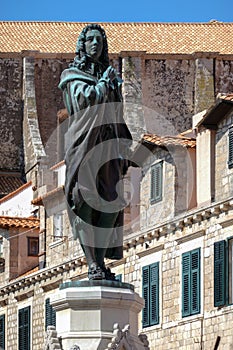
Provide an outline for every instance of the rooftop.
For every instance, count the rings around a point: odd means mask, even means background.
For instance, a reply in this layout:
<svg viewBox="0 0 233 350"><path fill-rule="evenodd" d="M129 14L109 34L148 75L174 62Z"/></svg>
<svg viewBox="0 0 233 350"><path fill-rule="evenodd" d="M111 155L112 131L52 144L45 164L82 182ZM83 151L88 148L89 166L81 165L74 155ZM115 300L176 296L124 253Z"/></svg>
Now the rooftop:
<svg viewBox="0 0 233 350"><path fill-rule="evenodd" d="M191 54L194 52L218 52L221 54L233 54L233 23L227 23L215 21L211 21L207 23L144 23L140 22L136 23L132 22L128 23L99 23L106 31L108 37L109 53L119 53L122 51L144 51L151 54ZM78 35L81 31L88 23L74 22L32 22L0 21L0 52L20 52L24 50L36 50L47 53L74 53Z"/></svg>
<svg viewBox="0 0 233 350"><path fill-rule="evenodd" d="M40 222L39 219L32 217L27 218L19 217L0 216L0 228L8 229L11 228L28 228L32 229L37 228L39 229Z"/></svg>
<svg viewBox="0 0 233 350"><path fill-rule="evenodd" d="M49 191L43 195L36 198L31 201L32 204L35 205L44 205L45 202L49 200L50 200L56 196L58 196L62 194L64 194L64 186L62 185L58 187L50 191Z"/></svg>
<svg viewBox="0 0 233 350"><path fill-rule="evenodd" d="M197 127L202 126L203 126L210 129L217 129L217 125L221 120L221 119L225 117L230 113L232 113L233 109L233 93L226 95L221 95L220 93L218 97L217 95L217 99L215 104L209 108L197 125Z"/></svg>
<svg viewBox="0 0 233 350"><path fill-rule="evenodd" d="M23 185L23 182L20 177L21 176L19 173L9 172L0 172L0 198L16 190Z"/></svg>
<svg viewBox="0 0 233 350"><path fill-rule="evenodd" d="M175 137L171 136L163 136L163 137L155 135L156 134L144 134L143 137L143 142L146 142L156 146L164 147L171 146L180 146L188 148L195 148L196 146L196 140L192 138L182 137L184 136L179 135Z"/></svg>

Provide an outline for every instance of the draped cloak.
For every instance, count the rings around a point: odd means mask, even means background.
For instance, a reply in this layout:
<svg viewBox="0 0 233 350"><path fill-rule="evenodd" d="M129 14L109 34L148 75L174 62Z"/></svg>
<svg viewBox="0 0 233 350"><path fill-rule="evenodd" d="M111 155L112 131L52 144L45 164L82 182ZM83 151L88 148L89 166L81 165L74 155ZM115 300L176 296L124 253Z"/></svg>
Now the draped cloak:
<svg viewBox="0 0 233 350"><path fill-rule="evenodd" d="M74 66L62 71L59 88L63 90L63 96L65 105L69 115L69 125L68 130L65 136L65 161L66 167L65 194L68 204L68 212L71 212L78 216L83 203L86 202L97 211L105 211L106 209L118 213L116 221L114 225L110 244L105 257L113 259L121 259L123 256L123 210L126 204L123 195L123 186L121 181L130 163L127 159L132 141L132 136L123 118L123 109L121 91L121 87L122 81L117 77L112 83L109 78L102 78L98 80L95 76L81 70ZM76 224L76 232L74 232L74 238L79 237L79 228Z"/></svg>

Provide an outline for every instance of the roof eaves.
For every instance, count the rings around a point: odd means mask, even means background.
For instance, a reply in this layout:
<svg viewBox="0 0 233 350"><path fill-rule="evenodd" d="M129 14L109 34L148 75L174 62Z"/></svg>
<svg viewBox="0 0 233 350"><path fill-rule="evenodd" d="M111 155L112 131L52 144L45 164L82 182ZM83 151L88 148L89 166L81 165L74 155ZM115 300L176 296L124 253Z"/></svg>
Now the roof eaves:
<svg viewBox="0 0 233 350"><path fill-rule="evenodd" d="M40 221L38 218L30 217L24 218L26 217L16 217L4 216L0 216L0 228L4 228L7 229L15 227L20 228L32 228L30 229L36 228L34 229L38 228L39 230Z"/></svg>
<svg viewBox="0 0 233 350"><path fill-rule="evenodd" d="M50 191L43 195L36 198L31 201L31 204L35 205L42 206L44 205L44 201L48 201L49 200L55 196L60 194L60 193L64 191L64 185L62 185Z"/></svg>
<svg viewBox="0 0 233 350"><path fill-rule="evenodd" d="M197 124L197 127L203 126L208 129L211 129L216 130L217 128L217 124L233 110L233 96L232 94L230 95L224 96L217 99L216 104L208 109L205 115L201 121Z"/></svg>
<svg viewBox="0 0 233 350"><path fill-rule="evenodd" d="M160 137L156 135L150 134L145 134L142 141L143 143L147 143L158 147L165 148L173 146L175 147L179 146L187 148L195 148L196 144L196 140L194 138L190 138L182 136L168 136Z"/></svg>

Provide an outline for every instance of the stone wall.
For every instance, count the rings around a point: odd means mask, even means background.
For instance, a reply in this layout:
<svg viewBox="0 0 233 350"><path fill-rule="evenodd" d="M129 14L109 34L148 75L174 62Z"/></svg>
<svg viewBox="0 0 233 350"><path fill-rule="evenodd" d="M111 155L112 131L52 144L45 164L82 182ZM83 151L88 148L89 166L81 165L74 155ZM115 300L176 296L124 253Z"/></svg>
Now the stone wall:
<svg viewBox="0 0 233 350"><path fill-rule="evenodd" d="M6 348L18 349L17 348L17 344L18 340L16 335L15 332L15 326L17 325L18 313L18 309L17 305L18 303L13 294L12 293L9 297L8 302L7 300L8 305L0 310L5 313L6 317L6 323L8 324L7 333L7 339Z"/></svg>
<svg viewBox="0 0 233 350"><path fill-rule="evenodd" d="M219 60L221 59L216 59L215 64L215 84L216 96L218 93L222 93L226 94L231 93L233 92L233 63L232 59L228 58L229 59L225 59Z"/></svg>
<svg viewBox="0 0 233 350"><path fill-rule="evenodd" d="M142 179L140 185L140 226L142 230L148 227L159 224L161 221L168 220L177 215L183 213L196 206L196 187L195 150L176 145L176 147L169 145L166 150L161 147L154 147L153 151L144 164L142 173L143 173ZM151 192L151 166L159 161L163 161L163 177L162 200L152 204L150 202Z"/></svg>
<svg viewBox="0 0 233 350"><path fill-rule="evenodd" d="M215 198L217 201L222 199L227 198L233 195L233 168L229 169L228 164L229 144L228 135L228 131L229 127L233 125L233 114L232 114L225 118L219 123L217 132L216 133L215 159L216 164L215 165L216 170L215 173Z"/></svg>
<svg viewBox="0 0 233 350"><path fill-rule="evenodd" d="M147 159L144 165L143 173L141 182L140 205L140 224L142 231L146 228L150 227L163 221L171 219L175 214L175 165L172 156L169 152L159 148L156 148L156 154L151 152L151 156ZM156 203L152 204L150 203L151 193L150 194L151 186L150 188L151 180L151 166L159 161L163 161L163 181L162 200Z"/></svg>
<svg viewBox="0 0 233 350"><path fill-rule="evenodd" d="M12 281L8 284L9 288L4 290L4 303L2 297L0 308L0 314L5 314L6 320L6 349L16 349L18 342L18 333L17 329L18 325L18 310L31 305L31 348L34 350L42 350L44 345L45 329L45 300L58 290L59 284L63 282L78 276L86 277L87 273L86 267L82 265L81 261L74 261L71 263L54 269L44 270L42 272L31 274L30 276L22 277L17 280Z"/></svg>
<svg viewBox="0 0 233 350"><path fill-rule="evenodd" d="M48 140L57 127L57 111L64 107L63 100L62 91L58 87L60 79L61 72L67 67L69 62L64 60L52 59L39 59L39 58L35 60L35 80L36 102L39 125L40 132L42 141L44 146L48 143Z"/></svg>
<svg viewBox="0 0 233 350"><path fill-rule="evenodd" d="M139 56L129 56L122 59L122 74L123 84L122 89L124 104L124 117L127 124L131 132L134 141L139 141L142 134L146 132L146 128L144 116L142 96L143 93L142 86L143 58Z"/></svg>
<svg viewBox="0 0 233 350"><path fill-rule="evenodd" d="M0 133L0 170L7 170L22 171L23 167L23 154L22 131L23 110L22 97L22 58L6 57L0 57L0 108L1 106L0 119L1 126Z"/></svg>
<svg viewBox="0 0 233 350"><path fill-rule="evenodd" d="M214 54L206 53L190 55L180 55L153 56L147 55L143 52L124 53L111 57L111 62L117 69L124 80L123 91L125 106L125 117L135 140L140 139L142 133L146 131L162 135L174 135L191 127L191 117L193 113L208 108L213 103L216 96L219 92L229 93L233 91L233 63L231 55L225 58ZM22 125L23 71L22 56L34 58L34 78L36 111L38 119L38 127L43 146L54 147L52 154L57 153L56 146L57 112L64 107L61 92L58 87L61 72L65 69L73 58L69 55L54 54L46 55L29 51L19 55L4 54L1 60L1 104L2 108L1 113L2 128L1 143L1 168L9 170L21 170L24 164L23 160ZM54 132L52 143L48 145L51 136ZM31 162L26 159L26 165Z"/></svg>
<svg viewBox="0 0 233 350"><path fill-rule="evenodd" d="M54 219L51 215L47 220L47 227L46 229L47 233L46 240L46 267L50 267L60 263L62 259L62 261L67 261L71 259L81 257L83 256L83 252L79 243L79 240L74 240L72 230L69 221L68 216L66 211L63 212L63 229L62 234L60 238L56 238L54 235Z"/></svg>
<svg viewBox="0 0 233 350"><path fill-rule="evenodd" d="M214 145L215 131L203 128L198 131L196 142L197 142L197 149L196 153L197 161L197 205L202 206L209 203L214 199L215 193L213 178L214 172L215 171L214 167L215 159Z"/></svg>
<svg viewBox="0 0 233 350"><path fill-rule="evenodd" d="M141 232L131 232L132 238L126 236L124 258L118 262L107 262L112 266L115 273L123 275L123 281L134 284L136 292L141 294L142 282L142 267L155 261L160 261L160 324L142 330L148 335L151 350L192 349L213 348L216 335L221 336L221 346L230 349L232 345L232 305L218 309L213 307L213 243L219 240L230 237L232 233L231 221L233 213L232 204L223 203L217 207L212 206L177 218L176 193L176 175L174 158L166 151L161 149L146 160L142 181L141 204ZM202 70L195 77L195 61L191 59L145 59L135 56L127 57L122 61L123 69L125 101L129 104L134 104L133 109L126 111L128 120L135 135L145 127L146 119L151 121L155 117L162 117L160 125L154 124L159 129L147 130L161 134L175 133L191 127L191 116L195 109L195 95L198 100L198 109L208 107L216 91L232 89L232 68L231 61L216 61L215 88L213 84L214 69L208 70L205 77L205 60L200 60L196 68ZM41 255L46 247L47 267L28 278L12 281L6 288L2 285L2 295L7 299L6 306L1 305L0 312L7 314L7 347L17 348L17 338L15 334L18 309L28 305L32 305L32 349L40 350L44 340L44 301L49 294L57 290L60 282L76 278L82 279L87 277L87 270L79 243L74 242L66 216L63 239L54 241L52 216L47 219L42 207L41 214ZM35 87L36 104L30 106L38 108L37 113L43 142L47 143L51 133L56 127L56 111L63 107L60 91L55 92L59 74L67 62L63 61L45 59L36 61L27 60L33 78L34 67L36 72ZM22 66L20 59L8 59L1 67L5 67L4 90L4 104L8 99L8 94L13 100L13 90L17 96L15 104L9 101L9 108L0 115L9 123L8 137L12 132L12 149L1 147L4 168L19 170L22 132L21 96ZM201 314L183 319L181 313L181 256L183 252L191 250L197 247L201 247ZM215 184L217 201L232 195L232 170L227 169L227 128L233 123L230 115L219 127L216 138L216 175ZM164 172L166 176L166 186L164 186L163 201L150 206L150 167L158 159L164 159ZM142 119L141 100L148 107ZM9 67L14 79L10 81L6 72ZM204 91L202 96L194 90L198 87ZM8 84L15 83L15 87L7 91ZM10 151L14 156L14 161L7 156ZM39 258L43 264L44 254ZM36 152L31 152L31 158L35 156ZM134 71L126 71L132 66ZM30 128L24 130L26 136ZM114 63L121 66L120 60ZM209 84L202 84L207 79ZM11 128L13 121L16 125ZM135 83L139 91L135 90Z"/></svg>
<svg viewBox="0 0 233 350"><path fill-rule="evenodd" d="M25 229L14 227L12 227L7 229L1 230L1 236L4 237L3 242L3 256L2 256L5 260L5 267L4 272L0 273L0 284L8 283L10 280L14 279L28 271L38 265L38 257L32 255L28 257L28 237L33 238L38 238L38 230L30 229Z"/></svg>
<svg viewBox="0 0 233 350"><path fill-rule="evenodd" d="M25 172L27 175L27 179L30 180L33 175L30 174L30 172L37 164L41 156L45 156L44 146L43 146L40 133L38 120L36 100L35 93L35 82L34 75L35 77L34 66L34 57L25 57L23 60L23 69L24 73L23 78L23 87L24 93L23 97L24 101L24 108L23 131L24 152L25 164Z"/></svg>
<svg viewBox="0 0 233 350"><path fill-rule="evenodd" d="M142 267L156 262L160 263L159 325L144 328L140 327L139 331L147 334L150 344L150 350L167 350L180 348L181 350L207 348L212 350L217 336L221 337L220 346L230 350L232 345L232 316L233 306L229 305L218 308L214 307L214 281L213 277L214 269L213 256L214 242L232 237L232 229L233 201L225 201L199 210L193 211L181 217L175 217L155 228L146 230L126 239L123 259L119 261L108 262L116 274L122 274L122 281L133 284L136 292L142 295ZM44 307L45 299L58 290L58 285L64 281L78 279L82 280L87 277L87 270L84 259L78 258L64 261L64 254L55 247L51 247L51 259L54 255L54 265L32 274L16 280L1 288L6 305L1 301L0 314L5 313L7 318L7 347L12 348L17 348L17 341L16 330L18 309L31 305L32 343L33 350L41 350L41 345L44 341L45 321ZM201 248L201 310L199 314L188 317L182 317L181 310L181 293L182 287L181 280L182 254L197 248ZM59 249L65 247L66 243L62 242ZM60 254L60 264L56 262ZM141 322L141 315L138 320Z"/></svg>
<svg viewBox="0 0 233 350"><path fill-rule="evenodd" d="M0 230L0 234L3 239L2 241L3 245L2 250L2 255L1 257L5 260L4 263L4 268L1 269L2 273L0 273L0 283L1 285L9 281L10 267L10 260L8 252L10 251L10 243L9 234L9 230L5 228ZM7 275L7 279L6 277Z"/></svg>
<svg viewBox="0 0 233 350"><path fill-rule="evenodd" d="M191 127L191 117L194 111L194 90L195 68L194 61L185 59L145 59L145 68L143 78L143 105L149 108L145 117L148 120L147 125L148 131L160 135L175 135ZM150 114L154 114L155 122L151 121Z"/></svg>
<svg viewBox="0 0 233 350"><path fill-rule="evenodd" d="M214 61L212 58L200 57L195 60L195 67L196 71L195 78L195 103L194 114L198 113L212 105L215 101L214 78L215 80L214 73Z"/></svg>
<svg viewBox="0 0 233 350"><path fill-rule="evenodd" d="M160 320L158 325L141 329L148 337L151 350L157 349L162 350L179 349L183 350L192 349L213 349L217 336L221 336L220 348L232 349L233 344L231 333L231 327L233 306L229 305L221 308L214 307L214 265L213 258L214 242L232 237L232 226L228 220L233 216L232 202L231 206L227 203L210 208L206 208L201 212L197 212L169 222L166 227L148 231L136 239L128 240L126 262L124 266L124 281L135 285L137 292L141 294L142 282L142 267L160 261L160 293L159 297L160 303ZM197 248L201 248L201 310L199 314L187 317L182 317L181 310L181 296L182 284L181 280L182 254Z"/></svg>

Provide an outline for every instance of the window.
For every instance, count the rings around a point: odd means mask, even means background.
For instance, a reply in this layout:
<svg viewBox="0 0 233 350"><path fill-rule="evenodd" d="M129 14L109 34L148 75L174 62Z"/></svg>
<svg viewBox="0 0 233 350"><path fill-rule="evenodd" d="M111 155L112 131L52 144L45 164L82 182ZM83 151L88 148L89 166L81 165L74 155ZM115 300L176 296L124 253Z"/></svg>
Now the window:
<svg viewBox="0 0 233 350"><path fill-rule="evenodd" d="M62 213L58 213L53 216L53 230L54 240L56 240L62 237L63 235L63 215Z"/></svg>
<svg viewBox="0 0 233 350"><path fill-rule="evenodd" d="M157 163L151 167L151 204L153 204L162 200L162 193L163 181L162 177L163 171L163 162L158 162L160 163Z"/></svg>
<svg viewBox="0 0 233 350"><path fill-rule="evenodd" d="M214 243L214 306L221 306L231 304L233 304L233 238L229 238L229 239L221 241Z"/></svg>
<svg viewBox="0 0 233 350"><path fill-rule="evenodd" d="M189 252L182 254L182 317L184 317L196 314L200 312L200 248Z"/></svg>
<svg viewBox="0 0 233 350"><path fill-rule="evenodd" d="M35 237L28 237L28 256L38 256L39 250L39 239Z"/></svg>
<svg viewBox="0 0 233 350"><path fill-rule="evenodd" d="M159 322L159 262L143 267L142 272L142 295L145 301L145 305L143 310L142 321L143 327L146 327L158 324Z"/></svg>
<svg viewBox="0 0 233 350"><path fill-rule="evenodd" d="M0 348L1 350L5 350L5 315L0 315Z"/></svg>
<svg viewBox="0 0 233 350"><path fill-rule="evenodd" d="M30 350L30 306L28 306L18 311L18 350Z"/></svg>
<svg viewBox="0 0 233 350"><path fill-rule="evenodd" d="M56 328L56 313L54 309L53 308L50 303L50 299L48 297L45 301L45 330L47 330L47 327L50 326L55 326Z"/></svg>
<svg viewBox="0 0 233 350"><path fill-rule="evenodd" d="M229 139L228 159L228 166L229 168L233 168L233 126L229 128L229 134L228 141Z"/></svg>

